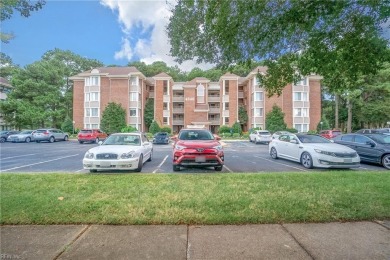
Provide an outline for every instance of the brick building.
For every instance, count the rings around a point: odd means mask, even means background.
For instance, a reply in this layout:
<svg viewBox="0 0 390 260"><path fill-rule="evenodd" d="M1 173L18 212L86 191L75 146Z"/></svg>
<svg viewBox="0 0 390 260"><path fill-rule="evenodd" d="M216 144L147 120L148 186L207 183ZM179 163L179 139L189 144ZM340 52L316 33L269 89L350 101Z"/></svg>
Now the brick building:
<svg viewBox="0 0 390 260"><path fill-rule="evenodd" d="M206 78L196 78L187 82L175 82L167 73L161 73L152 77L146 77L134 67L102 67L78 74L70 78L74 82L73 109L73 118L76 128L99 128L102 113L109 102L120 103L127 113L126 118L127 124L135 127L141 131L147 131L143 120L145 103L150 98L154 98L154 119L161 126L169 126L174 133L185 127L203 126L216 133L221 125L231 126L238 121L239 106L245 107L248 115L248 122L242 125L244 131L254 127L265 129L265 115L272 110L274 104L278 105L285 114L285 121L289 128L295 128L299 131L314 130L321 119L321 98L320 77L316 76L306 77L295 85L290 83L283 90L281 95L269 97L257 80L257 73L266 73L266 67L259 67L255 69L245 77L241 77L228 73L222 76L218 82L212 82Z"/></svg>

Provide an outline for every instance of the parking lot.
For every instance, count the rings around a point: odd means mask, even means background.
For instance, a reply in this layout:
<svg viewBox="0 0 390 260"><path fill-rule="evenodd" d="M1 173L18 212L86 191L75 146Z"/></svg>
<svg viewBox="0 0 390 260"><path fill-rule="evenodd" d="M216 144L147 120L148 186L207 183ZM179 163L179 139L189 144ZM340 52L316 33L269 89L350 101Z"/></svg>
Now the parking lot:
<svg viewBox="0 0 390 260"><path fill-rule="evenodd" d="M80 144L74 140L65 142L46 143L10 143L8 142L0 144L1 154L0 173L53 173L57 172L76 173L90 173L82 168L82 160L84 155L87 150L98 144ZM242 141L224 141L225 159L225 165L222 171L223 173L254 172L262 173L269 172L306 172L317 171L326 172L326 169L318 169L308 170L298 163L293 162L281 159L273 160L268 153L268 145L251 143L246 140ZM144 164L142 171L144 173L172 173L172 145L154 145L153 160ZM191 168L182 170L177 174L194 173L216 173L212 168ZM361 164L361 167L350 171L368 170L381 171L386 171L382 166L371 164ZM125 173L117 171L111 171L109 172L98 172L101 173Z"/></svg>

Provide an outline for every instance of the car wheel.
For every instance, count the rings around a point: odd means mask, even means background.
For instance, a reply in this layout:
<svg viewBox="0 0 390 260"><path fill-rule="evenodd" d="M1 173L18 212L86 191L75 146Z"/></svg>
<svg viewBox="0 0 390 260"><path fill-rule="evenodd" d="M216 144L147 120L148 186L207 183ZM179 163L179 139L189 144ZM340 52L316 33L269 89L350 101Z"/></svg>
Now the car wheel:
<svg viewBox="0 0 390 260"><path fill-rule="evenodd" d="M153 151L152 149L151 151L148 161L147 159L148 162L152 161Z"/></svg>
<svg viewBox="0 0 390 260"><path fill-rule="evenodd" d="M278 159L277 151L276 148L272 147L270 153L271 158L276 159Z"/></svg>
<svg viewBox="0 0 390 260"><path fill-rule="evenodd" d="M249 136L249 142L252 142L251 138Z"/></svg>
<svg viewBox="0 0 390 260"><path fill-rule="evenodd" d="M176 165L173 165L173 171L180 171L180 166Z"/></svg>
<svg viewBox="0 0 390 260"><path fill-rule="evenodd" d="M81 144L85 143L83 141L79 141L80 145Z"/></svg>
<svg viewBox="0 0 390 260"><path fill-rule="evenodd" d="M301 163L304 167L309 169L313 168L313 163L312 158L310 154L306 152L304 152L301 156Z"/></svg>
<svg viewBox="0 0 390 260"><path fill-rule="evenodd" d="M223 166L221 164L220 166L216 166L214 167L215 171L222 171Z"/></svg>
<svg viewBox="0 0 390 260"><path fill-rule="evenodd" d="M55 141L54 137L52 137L54 136L50 137L49 142L52 143Z"/></svg>
<svg viewBox="0 0 390 260"><path fill-rule="evenodd" d="M258 145L258 141L256 137L254 141L256 145L257 143Z"/></svg>
<svg viewBox="0 0 390 260"><path fill-rule="evenodd" d="M68 141L68 137L67 135L64 137L64 141Z"/></svg>
<svg viewBox="0 0 390 260"><path fill-rule="evenodd" d="M99 138L96 138L95 141L96 144L100 143L99 142Z"/></svg>
<svg viewBox="0 0 390 260"><path fill-rule="evenodd" d="M40 141L36 141L36 143L40 143Z"/></svg>
<svg viewBox="0 0 390 260"><path fill-rule="evenodd" d="M90 173L94 173L98 171L96 169L92 169L88 171L90 171Z"/></svg>
<svg viewBox="0 0 390 260"><path fill-rule="evenodd" d="M386 154L388 155L383 156L382 160L382 164L385 168L390 170L390 154Z"/></svg>
<svg viewBox="0 0 390 260"><path fill-rule="evenodd" d="M135 171L137 172L141 172L143 165L143 155L141 154L139 158L139 161L138 166Z"/></svg>
<svg viewBox="0 0 390 260"><path fill-rule="evenodd" d="M4 143L6 140L3 136L0 140L0 143Z"/></svg>
<svg viewBox="0 0 390 260"><path fill-rule="evenodd" d="M25 140L26 143L29 143L31 140L30 136L29 138L28 136Z"/></svg>

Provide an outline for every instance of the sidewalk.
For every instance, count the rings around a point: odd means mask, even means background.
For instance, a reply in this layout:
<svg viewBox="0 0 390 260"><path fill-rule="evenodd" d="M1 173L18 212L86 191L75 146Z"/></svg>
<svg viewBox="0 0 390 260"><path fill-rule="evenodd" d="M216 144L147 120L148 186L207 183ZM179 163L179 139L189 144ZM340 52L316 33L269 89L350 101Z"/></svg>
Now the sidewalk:
<svg viewBox="0 0 390 260"><path fill-rule="evenodd" d="M286 224L240 225L189 226L183 225L129 226L94 225L5 226L0 227L1 259L116 259L166 259L170 260L181 259L309 259L390 259L390 221L368 222L327 223L317 224Z"/></svg>

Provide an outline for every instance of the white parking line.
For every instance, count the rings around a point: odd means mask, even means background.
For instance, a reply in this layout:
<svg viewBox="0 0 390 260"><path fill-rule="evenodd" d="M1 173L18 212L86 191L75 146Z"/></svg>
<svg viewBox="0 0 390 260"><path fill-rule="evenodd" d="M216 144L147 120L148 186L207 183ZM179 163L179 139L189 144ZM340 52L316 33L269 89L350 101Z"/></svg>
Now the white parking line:
<svg viewBox="0 0 390 260"><path fill-rule="evenodd" d="M168 157L168 155L166 155L162 162L156 167L158 168L154 170L153 173L156 173L164 163Z"/></svg>
<svg viewBox="0 0 390 260"><path fill-rule="evenodd" d="M7 169L3 170L0 170L0 172L4 172L16 169L27 167L39 164L41 164L54 161L59 160L66 158L78 156L78 154L74 154L76 155L72 155L59 158L51 160L44 161L36 163L25 165L17 167Z"/></svg>
<svg viewBox="0 0 390 260"><path fill-rule="evenodd" d="M7 157L1 159L3 160L16 158L29 156L33 155L37 155L35 154L27 154L25 155L21 155L19 156Z"/></svg>
<svg viewBox="0 0 390 260"><path fill-rule="evenodd" d="M278 164L288 167L296 169L302 171L307 172L309 171L296 167L281 163L277 162L276 162L273 160L268 159L258 156L253 156L257 158L258 158L272 162L276 164Z"/></svg>
<svg viewBox="0 0 390 260"><path fill-rule="evenodd" d="M234 172L225 165L222 166L228 170L228 171L232 173L232 172Z"/></svg>

